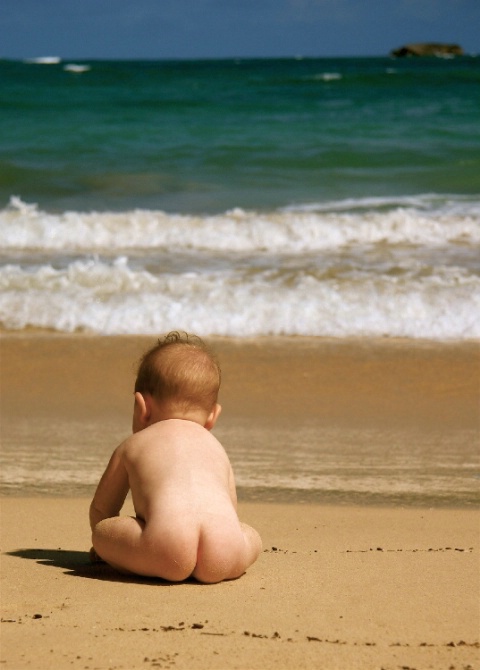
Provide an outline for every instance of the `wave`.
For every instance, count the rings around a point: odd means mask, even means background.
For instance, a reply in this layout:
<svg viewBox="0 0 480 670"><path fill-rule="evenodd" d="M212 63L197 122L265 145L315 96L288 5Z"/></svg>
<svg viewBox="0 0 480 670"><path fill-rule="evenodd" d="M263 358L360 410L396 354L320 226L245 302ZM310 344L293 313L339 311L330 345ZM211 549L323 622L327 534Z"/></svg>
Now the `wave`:
<svg viewBox="0 0 480 670"><path fill-rule="evenodd" d="M357 272L348 277L323 278L304 270L288 271L270 269L253 273L251 269L153 274L145 270L134 271L125 256L108 263L97 259L74 261L61 271L43 265L35 271L8 264L0 273L0 309L5 329L20 329L31 326L70 332L82 330L111 334L153 334L179 327L203 335L244 336L267 335L366 336L391 336L436 339L464 339L480 337L480 279L454 269L403 281L396 276L379 276Z"/></svg>
<svg viewBox="0 0 480 670"><path fill-rule="evenodd" d="M411 198L366 199L302 205L268 212L233 210L214 216L191 216L154 211L48 213L15 197L0 214L2 247L0 275L0 310L4 329L35 327L67 332L88 331L109 334L154 334L180 328L200 334L243 337L260 335L381 336L450 340L480 338L480 202L464 197L439 197L431 195Z"/></svg>
<svg viewBox="0 0 480 670"><path fill-rule="evenodd" d="M71 64L66 64L63 68L65 71L74 73L79 74L90 71L92 66L83 64L69 63Z"/></svg>
<svg viewBox="0 0 480 670"><path fill-rule="evenodd" d="M339 72L324 72L313 75L307 76L302 79L305 81L320 81L327 82L334 81L342 79L342 74Z"/></svg>
<svg viewBox="0 0 480 670"><path fill-rule="evenodd" d="M46 56L42 57L37 57L25 60L24 62L28 64L51 65L55 65L61 63L61 58L57 56Z"/></svg>
<svg viewBox="0 0 480 670"><path fill-rule="evenodd" d="M355 244L406 244L411 245L480 244L480 201L471 199L455 197L419 196L414 198L345 200L291 207L264 213L236 208L219 215L192 216L140 209L123 212L84 212L74 211L55 214L42 211L34 204L28 204L13 196L8 207L0 212L1 242L2 249L14 249L104 251L131 249L152 249L173 248L236 251L301 252L332 249Z"/></svg>

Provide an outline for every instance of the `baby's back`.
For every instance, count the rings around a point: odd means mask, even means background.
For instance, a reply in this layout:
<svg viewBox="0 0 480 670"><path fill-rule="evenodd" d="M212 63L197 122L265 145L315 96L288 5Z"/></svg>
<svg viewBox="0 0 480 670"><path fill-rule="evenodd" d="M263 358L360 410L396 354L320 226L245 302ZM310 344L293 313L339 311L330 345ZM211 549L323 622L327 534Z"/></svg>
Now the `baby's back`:
<svg viewBox="0 0 480 670"><path fill-rule="evenodd" d="M230 463L223 447L211 433L198 424L188 420L173 419L158 422L135 434L125 443L124 460L128 475L136 514L147 523L165 518L165 513L179 515L187 514L196 518L215 512L223 514L234 511L230 488L232 475Z"/></svg>

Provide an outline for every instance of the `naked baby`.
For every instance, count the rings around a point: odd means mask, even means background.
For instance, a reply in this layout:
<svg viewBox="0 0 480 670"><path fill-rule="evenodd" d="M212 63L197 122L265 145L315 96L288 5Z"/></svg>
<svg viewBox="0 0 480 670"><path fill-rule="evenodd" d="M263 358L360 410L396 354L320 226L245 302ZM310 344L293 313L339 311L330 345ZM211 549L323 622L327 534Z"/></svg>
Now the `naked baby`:
<svg viewBox="0 0 480 670"><path fill-rule="evenodd" d="M115 450L101 479L90 507L93 549L99 557L119 571L180 582L190 576L206 584L239 577L257 559L262 547L260 536L253 528L239 521L236 509L236 489L231 465L223 447L210 432L219 416L221 408L217 401L220 384L220 370L216 361L199 337L171 333L145 354L140 364L135 385L132 435ZM130 489L136 517L118 516Z"/></svg>

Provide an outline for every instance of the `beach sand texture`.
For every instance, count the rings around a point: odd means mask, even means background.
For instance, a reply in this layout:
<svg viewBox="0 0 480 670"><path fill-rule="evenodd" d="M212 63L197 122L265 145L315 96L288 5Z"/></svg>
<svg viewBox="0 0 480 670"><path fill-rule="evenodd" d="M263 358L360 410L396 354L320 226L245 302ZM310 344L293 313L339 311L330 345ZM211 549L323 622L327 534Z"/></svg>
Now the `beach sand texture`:
<svg viewBox="0 0 480 670"><path fill-rule="evenodd" d="M291 504L240 501L240 517L260 530L265 546L259 559L241 579L207 587L190 582L175 584L118 576L107 566L89 564L88 497L24 497L17 495L2 497L1 591L2 595L1 666L12 670L53 668L102 669L172 668L176 669L363 668L470 669L480 668L480 560L479 516L477 508L449 508ZM224 432L254 424L267 440L266 426L292 424L299 428L313 416L342 430L352 426L377 425L386 431L407 421L419 430L478 431L478 347L473 343L443 345L396 342L339 342L310 339L265 339L248 341L219 340L214 343L223 367ZM50 423L52 434L93 419L97 425L99 443L104 439L111 449L129 427L134 363L150 339L30 334L2 337L2 430L11 445L18 425L35 445L35 425L43 425L36 441L45 441L45 425Z"/></svg>

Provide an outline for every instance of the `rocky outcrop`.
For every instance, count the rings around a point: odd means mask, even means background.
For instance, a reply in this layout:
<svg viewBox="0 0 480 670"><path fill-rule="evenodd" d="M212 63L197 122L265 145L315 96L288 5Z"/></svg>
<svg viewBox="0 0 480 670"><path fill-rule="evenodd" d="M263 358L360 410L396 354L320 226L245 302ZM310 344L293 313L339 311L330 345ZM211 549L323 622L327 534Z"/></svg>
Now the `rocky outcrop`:
<svg viewBox="0 0 480 670"><path fill-rule="evenodd" d="M458 45L454 44L432 43L419 43L415 44L408 44L397 49L392 50L391 55L397 57L405 57L412 56L417 57L432 56L443 57L464 55L463 49Z"/></svg>

